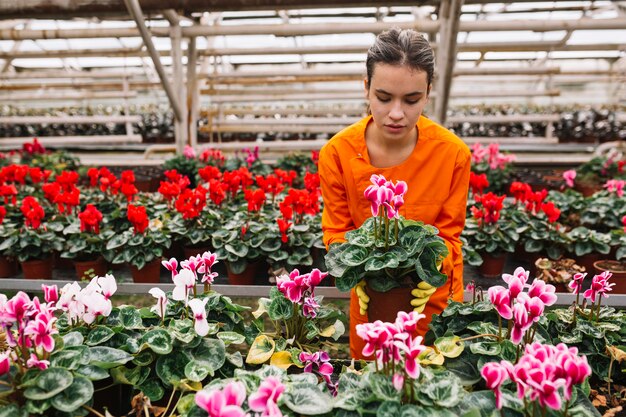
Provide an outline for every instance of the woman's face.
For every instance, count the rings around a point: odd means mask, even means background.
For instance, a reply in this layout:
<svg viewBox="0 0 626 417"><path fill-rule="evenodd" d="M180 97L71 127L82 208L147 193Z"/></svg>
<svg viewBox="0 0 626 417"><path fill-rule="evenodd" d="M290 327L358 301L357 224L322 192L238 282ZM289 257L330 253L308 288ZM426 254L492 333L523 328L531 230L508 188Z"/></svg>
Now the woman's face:
<svg viewBox="0 0 626 417"><path fill-rule="evenodd" d="M374 66L373 74L369 86L366 79L365 85L366 95L369 102L376 132L383 141L398 141L407 140L427 103L430 86L427 81L427 76L426 72L414 69L404 65L392 65L379 63Z"/></svg>

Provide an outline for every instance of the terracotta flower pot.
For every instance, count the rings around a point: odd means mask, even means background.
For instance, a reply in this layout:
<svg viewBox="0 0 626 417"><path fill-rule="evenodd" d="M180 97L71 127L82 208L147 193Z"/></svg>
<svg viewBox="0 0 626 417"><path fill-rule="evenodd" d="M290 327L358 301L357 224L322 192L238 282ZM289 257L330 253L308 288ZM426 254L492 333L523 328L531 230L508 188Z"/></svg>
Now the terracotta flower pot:
<svg viewBox="0 0 626 417"><path fill-rule="evenodd" d="M157 258L152 261L146 264L143 268L139 269L131 264L129 266L134 283L160 283L161 262L161 258Z"/></svg>
<svg viewBox="0 0 626 417"><path fill-rule="evenodd" d="M369 322L380 320L384 322L395 322L398 312L402 311L409 312L414 310L410 303L413 298L411 291L416 287L410 286L397 287L385 292L378 292L367 286L366 287L366 292L370 298L368 305L367 312Z"/></svg>
<svg viewBox="0 0 626 417"><path fill-rule="evenodd" d="M0 278L8 278L16 276L19 272L18 264L15 258L8 258L4 256L0 256Z"/></svg>
<svg viewBox="0 0 626 417"><path fill-rule="evenodd" d="M184 259L188 259L192 256L196 256L201 255L205 252L210 251L210 248L205 246L193 247L188 246L184 246L183 249L183 253Z"/></svg>
<svg viewBox="0 0 626 417"><path fill-rule="evenodd" d="M25 279L51 279L54 262L52 256L46 259L30 260L21 262L22 271Z"/></svg>
<svg viewBox="0 0 626 417"><path fill-rule="evenodd" d="M608 260L599 260L593 265L597 274L607 271L612 273L612 277L609 282L615 284L612 292L620 294L626 294L626 261Z"/></svg>
<svg viewBox="0 0 626 417"><path fill-rule="evenodd" d="M479 252L484 262L478 267L479 272L483 277L492 278L499 278L503 274L507 258L507 254L505 253L495 254L483 252Z"/></svg>
<svg viewBox="0 0 626 417"><path fill-rule="evenodd" d="M74 260L74 265L76 272L76 274L79 280L88 279L92 278L94 276L98 276L100 277L105 275L107 271L107 264L105 260L101 256L94 260L80 261Z"/></svg>
<svg viewBox="0 0 626 417"><path fill-rule="evenodd" d="M238 274L231 271L230 265L227 261L226 265L229 285L254 285L255 281L255 278L258 273L262 263L261 261L254 261L247 264L246 268L243 272Z"/></svg>

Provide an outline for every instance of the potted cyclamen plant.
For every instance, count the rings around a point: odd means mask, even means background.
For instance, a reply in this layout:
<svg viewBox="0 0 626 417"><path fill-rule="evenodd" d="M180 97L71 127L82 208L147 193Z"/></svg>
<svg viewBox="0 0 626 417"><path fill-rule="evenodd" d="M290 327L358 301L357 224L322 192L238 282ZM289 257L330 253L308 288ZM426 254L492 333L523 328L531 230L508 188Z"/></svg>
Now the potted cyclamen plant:
<svg viewBox="0 0 626 417"><path fill-rule="evenodd" d="M134 282L144 282L159 283L161 259L164 251L171 246L171 234L169 229L161 219L149 220L144 206L128 204L127 213L127 218L132 226L123 232L114 236L107 242L106 249L113 252L109 255L109 261L115 264L129 263Z"/></svg>
<svg viewBox="0 0 626 417"><path fill-rule="evenodd" d="M108 233L100 233L100 227L103 217L101 212L92 204L88 204L85 209L78 215L78 219L73 219L70 223L63 231L65 238L65 249L61 254L61 258L73 259L77 275L80 280L88 278L92 275L97 276L103 276L107 271L107 266L104 255L107 240L114 234L113 230Z"/></svg>
<svg viewBox="0 0 626 417"><path fill-rule="evenodd" d="M373 184L365 190L365 196L371 203L372 215L360 227L345 234L346 242L331 245L325 259L328 272L335 278L337 288L342 291L348 291L364 279L369 297L368 314L371 321L379 319L391 322L398 311L411 311L411 291L423 282L433 287L441 287L447 280L447 276L439 271L443 259L449 254L444 240L438 236L438 229L422 222L403 218L398 211L403 204L403 198L408 188L405 182L399 181L395 184L380 175L372 175L371 180Z"/></svg>
<svg viewBox="0 0 626 417"><path fill-rule="evenodd" d="M252 313L255 319L253 323L260 334L255 339L251 346L245 363L256 364L268 363L286 369L293 365L302 367L304 360L299 356L302 352L313 354L319 352L324 345L329 345L331 341L336 341L345 331L346 318L344 313L333 305L322 305L322 296L315 296L315 288L329 275L315 268L308 273L300 273L297 268L289 273L277 277L277 285L271 289L269 298L259 298L259 308ZM265 331L266 320L260 319L266 314L273 326L273 333Z"/></svg>
<svg viewBox="0 0 626 417"><path fill-rule="evenodd" d="M44 222L45 212L43 208L34 197L28 196L23 199L20 209L24 217L24 227L16 230L2 245L14 245L18 247L17 259L21 264L24 276L28 279L48 279L52 278L53 260L53 252L63 250L63 241L59 234L63 228L63 224L56 222Z"/></svg>
<svg viewBox="0 0 626 417"><path fill-rule="evenodd" d="M212 237L212 244L218 257L225 260L228 275L229 283L236 285L252 285L263 264L262 255L272 249L266 246L271 242L268 237L277 235L270 231L269 225L260 214L266 201L266 196L262 189L251 190L246 188L244 195L247 204L240 204L246 211L241 210L234 213Z"/></svg>
<svg viewBox="0 0 626 417"><path fill-rule="evenodd" d="M485 194L475 196L475 204L470 209L472 216L468 218L462 234L466 239L471 248L479 254L482 260L479 270L484 277L496 277L501 275L507 258L507 253L515 252L515 247L519 237L515 223L511 222L506 215L506 210L503 210L504 195L498 196L490 192Z"/></svg>

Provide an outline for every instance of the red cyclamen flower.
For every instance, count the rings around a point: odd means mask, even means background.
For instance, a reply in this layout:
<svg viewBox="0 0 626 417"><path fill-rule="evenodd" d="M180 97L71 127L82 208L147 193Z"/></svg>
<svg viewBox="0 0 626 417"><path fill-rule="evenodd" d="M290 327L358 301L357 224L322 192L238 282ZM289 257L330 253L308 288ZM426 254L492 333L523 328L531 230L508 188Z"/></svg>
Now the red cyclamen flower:
<svg viewBox="0 0 626 417"><path fill-rule="evenodd" d="M145 206L135 206L130 204L128 205L127 216L128 220L130 221L134 228L135 233L142 233L148 228L149 222L147 215Z"/></svg>
<svg viewBox="0 0 626 417"><path fill-rule="evenodd" d="M40 226L42 221L45 216L44 210L35 198L31 196L28 196L23 199L22 204L20 209L22 213L25 217L25 225L36 229Z"/></svg>
<svg viewBox="0 0 626 417"><path fill-rule="evenodd" d="M80 227L81 232L92 232L99 235L100 228L100 224L103 218L102 213L92 204L88 204L84 211L78 215L81 224Z"/></svg>

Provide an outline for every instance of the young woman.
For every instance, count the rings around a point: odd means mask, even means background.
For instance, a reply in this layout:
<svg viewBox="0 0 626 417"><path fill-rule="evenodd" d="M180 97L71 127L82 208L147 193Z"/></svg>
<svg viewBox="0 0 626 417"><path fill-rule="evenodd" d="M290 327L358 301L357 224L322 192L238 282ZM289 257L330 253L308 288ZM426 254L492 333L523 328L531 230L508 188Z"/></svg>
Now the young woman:
<svg viewBox="0 0 626 417"><path fill-rule="evenodd" d="M437 227L449 250L449 255L444 261L441 269L449 278L443 287L430 291L413 305L422 306L426 319L420 321L418 331L424 335L433 314L438 314L446 307L449 298L461 301L463 294L463 263L459 236L464 226L470 167L470 152L468 147L451 132L422 115L432 87L434 67L433 50L423 36L412 30L391 29L379 35L368 52L366 63L365 95L369 102L370 115L336 134L320 151L319 170L324 206L322 221L324 243L328 246L343 241L345 232L357 228L371 215L370 202L364 198L364 189L370 185L371 174L381 174L390 180L408 182L408 192L400 212L405 218L419 220ZM362 297L363 289L358 287L361 303L355 289L351 294L350 317L350 349L353 357L362 358L363 341L356 335L356 325L367 322L367 297Z"/></svg>

